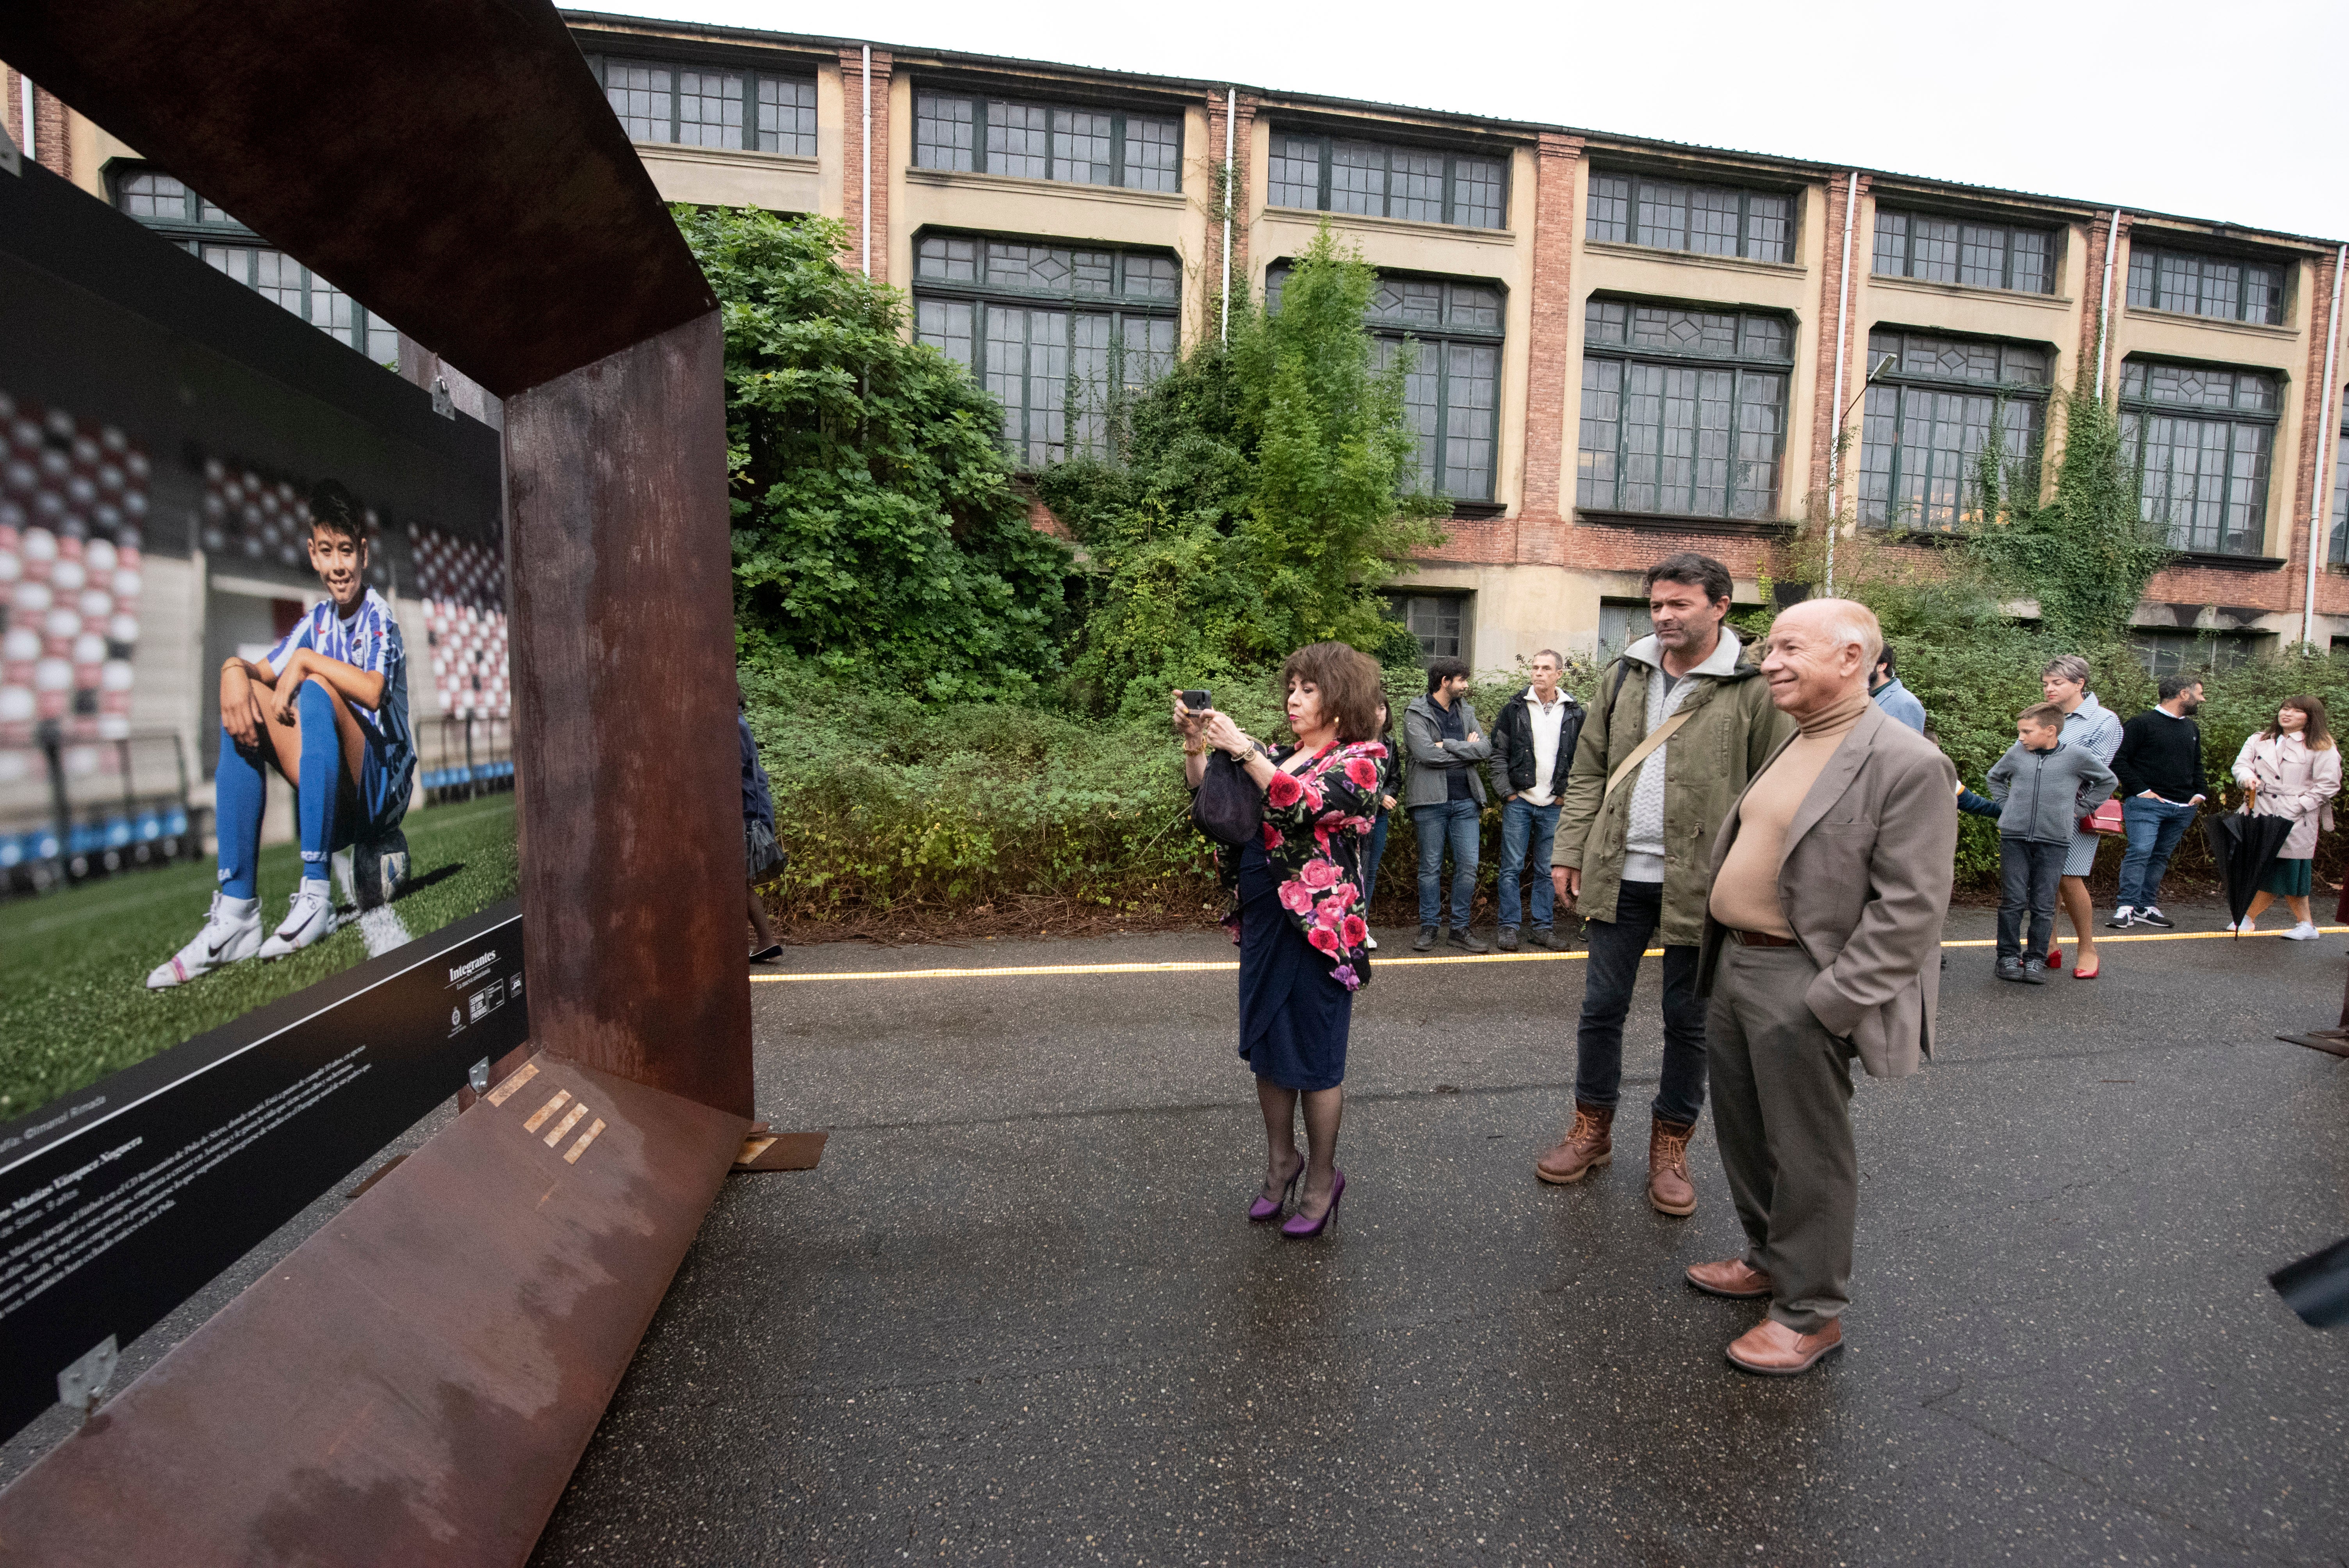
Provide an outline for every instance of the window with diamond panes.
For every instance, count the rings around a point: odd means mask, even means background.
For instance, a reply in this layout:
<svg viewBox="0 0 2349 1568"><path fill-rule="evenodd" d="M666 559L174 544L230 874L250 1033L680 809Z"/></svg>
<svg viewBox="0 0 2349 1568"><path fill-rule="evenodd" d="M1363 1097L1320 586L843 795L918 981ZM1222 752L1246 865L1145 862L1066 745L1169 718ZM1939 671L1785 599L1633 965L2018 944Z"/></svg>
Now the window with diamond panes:
<svg viewBox="0 0 2349 1568"><path fill-rule="evenodd" d="M2054 236L2052 231L1881 209L1876 214L1873 270L1876 274L2017 292L2051 293L2054 285Z"/></svg>
<svg viewBox="0 0 2349 1568"><path fill-rule="evenodd" d="M1587 309L1578 477L1578 506L1594 511L1755 520L1775 518L1793 351L1792 326L1779 315L1593 298Z"/></svg>
<svg viewBox="0 0 2349 1568"><path fill-rule="evenodd" d="M1174 117L1140 115L1114 109L1051 105L926 90L916 92L915 167L1172 192L1181 190L1180 119Z"/></svg>
<svg viewBox="0 0 2349 1568"><path fill-rule="evenodd" d="M1868 385L1863 422L1857 514L1864 522L1899 529L1947 531L1980 518L1982 456L1996 437L2002 471L2018 490L2036 494L2037 458L2050 378L2051 356L2044 346L1878 328L1869 336L1868 356L1871 366L1889 357L1891 364Z"/></svg>
<svg viewBox="0 0 2349 1568"><path fill-rule="evenodd" d="M398 357L397 332L390 325L283 253L264 245L256 234L174 177L155 169L124 171L113 179L117 207L222 272L381 364L393 363Z"/></svg>
<svg viewBox="0 0 2349 1568"><path fill-rule="evenodd" d="M1601 172L1590 179L1586 227L1589 240L1778 263L1792 261L1794 198L1787 194Z"/></svg>
<svg viewBox="0 0 2349 1568"><path fill-rule="evenodd" d="M1272 138L1268 198L1269 205L1490 229L1502 228L1506 215L1506 164L1499 159L1350 139L1275 131Z"/></svg>
<svg viewBox="0 0 2349 1568"><path fill-rule="evenodd" d="M675 62L589 57L611 106L633 141L815 157L817 150L815 85L813 77L781 77L730 67Z"/></svg>
<svg viewBox="0 0 2349 1568"><path fill-rule="evenodd" d="M2121 390L2123 459L2141 471L2141 516L2163 530L2170 548L2190 552L2257 556L2264 545L2268 480L2281 399L2281 379L2272 373L2131 358L2124 364Z"/></svg>
<svg viewBox="0 0 2349 1568"><path fill-rule="evenodd" d="M1374 339L1376 368L1386 370L1408 343L1414 346L1404 387L1406 411L1417 445L1419 482L1424 492L1473 502L1492 499L1495 461L1499 379L1506 302L1502 290L1489 284L1381 273L1365 316ZM1290 268L1278 263L1267 273L1267 308L1278 310Z"/></svg>
<svg viewBox="0 0 2349 1568"><path fill-rule="evenodd" d="M2281 264L2168 249L2131 242L2127 282L2127 302L2132 307L2270 325L2283 322L2285 268Z"/></svg>
<svg viewBox="0 0 2349 1568"><path fill-rule="evenodd" d="M1004 406L1004 442L1020 466L1030 469L1079 454L1105 455L1114 407L1171 370L1178 347L1181 270L1177 260L1164 253L1070 247L957 234L931 234L921 237L916 250L916 336L965 365Z"/></svg>

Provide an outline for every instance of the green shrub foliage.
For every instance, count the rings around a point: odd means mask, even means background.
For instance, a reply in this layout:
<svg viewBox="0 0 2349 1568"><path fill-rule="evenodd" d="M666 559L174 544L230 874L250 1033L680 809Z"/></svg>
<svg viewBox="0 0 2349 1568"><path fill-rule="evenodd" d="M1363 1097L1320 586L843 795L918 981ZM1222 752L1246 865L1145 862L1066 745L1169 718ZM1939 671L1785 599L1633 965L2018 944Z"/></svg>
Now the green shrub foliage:
<svg viewBox="0 0 2349 1568"><path fill-rule="evenodd" d="M678 207L678 221L722 303L738 624L744 648L810 660L829 675L937 701L1024 696L1058 674L1067 551L1030 527L1000 444L1001 411L956 363L905 338L905 296L842 265L845 228L827 219L786 221L765 212Z"/></svg>

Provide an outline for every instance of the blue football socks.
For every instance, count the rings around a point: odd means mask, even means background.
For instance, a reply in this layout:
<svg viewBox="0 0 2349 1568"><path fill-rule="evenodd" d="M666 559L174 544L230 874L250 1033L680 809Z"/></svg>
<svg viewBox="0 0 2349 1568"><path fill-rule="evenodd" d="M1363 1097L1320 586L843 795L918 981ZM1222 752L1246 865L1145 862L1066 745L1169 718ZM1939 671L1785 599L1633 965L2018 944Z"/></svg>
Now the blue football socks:
<svg viewBox="0 0 2349 1568"><path fill-rule="evenodd" d="M305 680L297 696L296 703L303 733L298 796L298 828L304 882L326 882L335 843L336 820L342 779L342 761L336 721L336 696L316 682Z"/></svg>
<svg viewBox="0 0 2349 1568"><path fill-rule="evenodd" d="M215 828L218 840L218 876L221 892L233 898L249 899L256 896L257 852L266 788L261 761L240 749L223 727L216 771Z"/></svg>

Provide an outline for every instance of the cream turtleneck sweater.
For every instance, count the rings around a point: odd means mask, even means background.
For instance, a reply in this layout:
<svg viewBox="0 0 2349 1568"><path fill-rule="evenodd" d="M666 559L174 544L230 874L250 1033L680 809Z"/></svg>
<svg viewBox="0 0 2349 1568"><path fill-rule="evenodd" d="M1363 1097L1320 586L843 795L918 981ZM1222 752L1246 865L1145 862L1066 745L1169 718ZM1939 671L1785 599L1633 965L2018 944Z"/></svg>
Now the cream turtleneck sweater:
<svg viewBox="0 0 2349 1568"><path fill-rule="evenodd" d="M1739 831L1711 892L1710 909L1714 920L1730 928L1792 939L1795 935L1780 903L1777 877L1791 822L1825 766L1867 710L1870 698L1863 686L1809 715L1796 715L1799 733L1751 784L1739 806Z"/></svg>

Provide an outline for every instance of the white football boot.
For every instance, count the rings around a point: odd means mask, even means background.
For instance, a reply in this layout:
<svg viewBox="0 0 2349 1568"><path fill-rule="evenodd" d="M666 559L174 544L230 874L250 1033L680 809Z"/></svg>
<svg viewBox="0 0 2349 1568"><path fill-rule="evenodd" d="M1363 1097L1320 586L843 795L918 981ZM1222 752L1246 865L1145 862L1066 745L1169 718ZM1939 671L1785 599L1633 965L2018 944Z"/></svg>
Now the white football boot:
<svg viewBox="0 0 2349 1568"><path fill-rule="evenodd" d="M328 883L304 880L285 920L260 947L259 955L265 960L280 958L308 946L334 933L337 923Z"/></svg>
<svg viewBox="0 0 2349 1568"><path fill-rule="evenodd" d="M192 942L150 972L145 983L148 989L160 990L182 985L222 966L254 956L264 944L258 899L236 899L215 892L206 923Z"/></svg>

